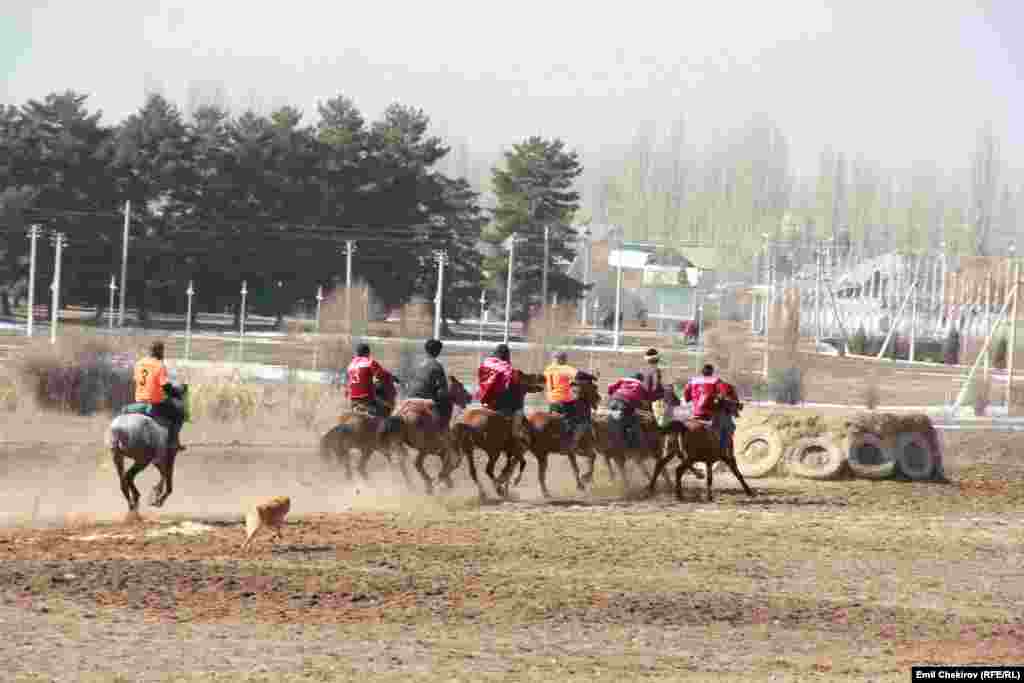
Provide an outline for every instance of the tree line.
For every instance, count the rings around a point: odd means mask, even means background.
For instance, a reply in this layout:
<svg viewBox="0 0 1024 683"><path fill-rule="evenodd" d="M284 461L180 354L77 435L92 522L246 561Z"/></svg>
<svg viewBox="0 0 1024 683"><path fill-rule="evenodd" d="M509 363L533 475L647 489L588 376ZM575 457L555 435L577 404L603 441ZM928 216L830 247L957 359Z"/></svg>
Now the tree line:
<svg viewBox="0 0 1024 683"><path fill-rule="evenodd" d="M505 154L505 168L494 168L497 208L488 211L466 178L446 175L437 166L451 151L439 137L428 135L429 118L421 109L391 104L376 121L368 121L350 98L340 95L317 104L317 122L304 125L302 111L286 105L264 115L248 110L236 115L217 105L198 106L189 118L160 94L150 95L138 111L111 126L87 106L87 95L68 91L0 108L0 304L8 317L27 288L30 225L66 235L61 280L62 304L106 307L111 274L120 277L124 206L130 204L130 229L127 302L144 320L151 311L184 311L187 282L195 281L195 310L238 309L240 282L246 281L254 311L281 316L297 301L345 280L347 241L355 241L354 277L370 286L376 299L390 309L418 297L433 298L437 284L436 253L447 253L444 281L444 316L457 319L478 310L481 288L491 288L490 302L504 301L505 264L500 248L502 239L513 231L528 239L516 258L515 318L524 320L539 298L543 224L550 226L550 266L572 258L575 242L571 224L579 203L572 184L583 168L560 139L529 138ZM48 240L38 241L36 293L54 270L54 256ZM565 302L582 293L582 284L564 276L554 276L548 288Z"/></svg>

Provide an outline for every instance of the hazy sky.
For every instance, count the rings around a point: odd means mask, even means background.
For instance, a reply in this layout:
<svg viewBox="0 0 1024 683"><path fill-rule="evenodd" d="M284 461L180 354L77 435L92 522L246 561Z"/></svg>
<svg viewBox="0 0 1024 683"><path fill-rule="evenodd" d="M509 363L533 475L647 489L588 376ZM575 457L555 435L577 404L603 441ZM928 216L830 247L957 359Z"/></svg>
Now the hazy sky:
<svg viewBox="0 0 1024 683"><path fill-rule="evenodd" d="M949 169L965 167L978 125L990 119L1004 140L1004 155L1019 169L1024 158L1024 90L1024 1L1005 0L980 3L937 0L607 2L519 0L515 2L358 2L194 0L5 0L0 27L0 66L6 74L0 98L13 104L66 87L82 91L111 121L133 111L154 86L184 106L189 87L224 88L233 103L270 107L288 102L313 115L316 101L343 92L372 119L392 100L424 108L434 121L487 154L533 133L561 137L584 154L627 140L642 119L668 122L683 113L691 123L694 143L704 144L712 127L727 128L756 112L773 116L789 139L801 170L810 170L824 144L901 168L921 159Z"/></svg>

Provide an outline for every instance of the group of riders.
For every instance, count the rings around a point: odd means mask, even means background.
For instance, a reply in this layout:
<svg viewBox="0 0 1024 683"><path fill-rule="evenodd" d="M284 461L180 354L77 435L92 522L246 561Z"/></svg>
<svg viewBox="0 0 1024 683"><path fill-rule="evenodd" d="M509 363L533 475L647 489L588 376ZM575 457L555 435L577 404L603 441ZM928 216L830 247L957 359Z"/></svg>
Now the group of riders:
<svg viewBox="0 0 1024 683"><path fill-rule="evenodd" d="M646 368L618 379L608 386L609 410L615 415L619 433L614 435L628 448L640 448L643 439L637 411L651 412L658 401L670 406L680 403L671 388L663 384L658 350L650 348L645 354ZM568 353L559 350L543 374L550 412L563 416L564 435L571 438L591 428L592 405L581 388L597 381L596 376L578 369L568 363ZM136 362L134 374L136 402L149 404L149 414L168 424L168 447L185 450L178 437L185 417L182 402L173 399L164 357L164 344L156 341L150 348L150 354ZM513 367L508 344L498 344L492 355L483 360L477 371L478 389L474 397L482 405L506 417L524 416L527 388L522 372ZM372 357L369 344L360 343L346 371L347 394L353 410L377 417L389 416L397 391L397 378ZM439 424L447 426L454 407L445 370L438 359L444 346L440 340L430 338L424 344L425 357L417 367L409 384L408 398L431 399ZM691 418L710 423L717 401L724 401L726 405L738 405L738 397L734 387L718 377L713 366L706 363L701 374L689 380L684 389L682 400L692 406ZM723 449L732 449L735 410L720 412L718 424ZM514 421L514 433L523 428L521 419Z"/></svg>

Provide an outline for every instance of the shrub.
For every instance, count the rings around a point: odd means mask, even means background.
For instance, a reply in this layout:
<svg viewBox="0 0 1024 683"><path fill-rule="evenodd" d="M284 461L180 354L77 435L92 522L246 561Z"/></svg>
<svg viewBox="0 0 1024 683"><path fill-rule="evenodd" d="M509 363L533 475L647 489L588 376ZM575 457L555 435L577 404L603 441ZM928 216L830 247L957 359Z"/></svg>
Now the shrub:
<svg viewBox="0 0 1024 683"><path fill-rule="evenodd" d="M996 339L992 353L992 367L999 369L1005 369L1007 364L1008 352L1008 340L1006 336L1000 335Z"/></svg>
<svg viewBox="0 0 1024 683"><path fill-rule="evenodd" d="M26 389L33 394L38 409L74 412L80 415L91 415L101 411L115 413L135 399L131 367L118 357L113 350L124 347L111 337L89 337L71 334L62 339L58 346L40 345L30 348L19 364L18 372Z"/></svg>
<svg viewBox="0 0 1024 683"><path fill-rule="evenodd" d="M219 422L251 419L260 403L260 392L254 385L238 381L222 382L190 385L188 397L190 415L193 421L208 419Z"/></svg>
<svg viewBox="0 0 1024 683"><path fill-rule="evenodd" d="M804 393L803 372L801 368L794 366L782 368L774 368L769 371L767 386L769 394L777 403L795 405L803 402Z"/></svg>
<svg viewBox="0 0 1024 683"><path fill-rule="evenodd" d="M867 350L867 343L868 343L866 331L862 323L849 341L849 350L851 354L864 355Z"/></svg>

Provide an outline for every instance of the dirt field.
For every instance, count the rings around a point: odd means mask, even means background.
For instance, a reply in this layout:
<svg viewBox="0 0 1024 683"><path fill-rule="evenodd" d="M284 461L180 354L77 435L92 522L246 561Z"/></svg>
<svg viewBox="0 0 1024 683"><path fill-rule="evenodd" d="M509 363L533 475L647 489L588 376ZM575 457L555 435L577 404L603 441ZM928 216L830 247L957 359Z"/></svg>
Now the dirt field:
<svg viewBox="0 0 1024 683"><path fill-rule="evenodd" d="M4 425L0 461L4 500L0 534L0 648L5 680L188 681L469 680L586 681L664 680L905 681L912 663L1020 663L1024 658L1024 465L1009 434L955 433L944 436L948 484L854 481L749 480L759 496L748 500L731 475L717 475L715 503L703 501L703 483L688 477L688 500L680 504L666 492L647 502L623 495L599 461L597 487L590 495L576 495L567 466L558 458L549 479L560 499L541 500L532 459L517 502L481 506L463 465L455 492L434 498L404 492L400 476L376 460L373 486L347 484L339 473L323 470L313 446L315 437L242 425L185 436L192 449L179 456L173 493L162 511L144 507L141 523L130 523L103 446L103 419L37 416ZM263 496L281 494L293 498L283 543L262 535L250 557L240 555L243 509ZM149 469L137 480L144 497L158 476Z"/></svg>

